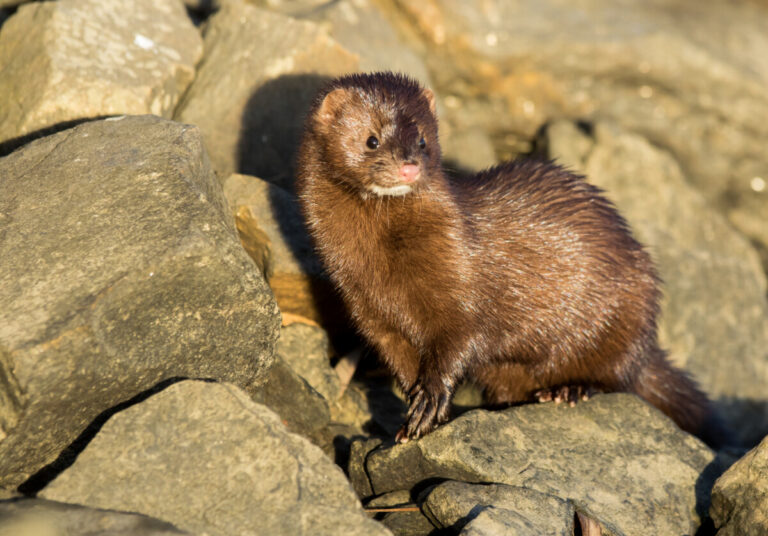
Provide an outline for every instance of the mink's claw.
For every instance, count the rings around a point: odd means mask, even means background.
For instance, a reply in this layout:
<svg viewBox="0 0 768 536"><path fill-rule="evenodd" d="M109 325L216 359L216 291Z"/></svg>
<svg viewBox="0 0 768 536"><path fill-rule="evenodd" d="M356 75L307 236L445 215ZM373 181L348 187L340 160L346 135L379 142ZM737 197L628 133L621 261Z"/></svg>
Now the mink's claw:
<svg viewBox="0 0 768 536"><path fill-rule="evenodd" d="M406 418L406 422L397 433L395 438L398 443L404 443L411 439L418 439L435 429L437 425L446 422L449 416L451 396L450 390L441 382L435 383L439 388L427 389L424 383L417 381L408 393L409 409Z"/></svg>
<svg viewBox="0 0 768 536"><path fill-rule="evenodd" d="M560 386L542 389L534 392L533 396L540 403L553 401L557 404L567 402L569 406L573 407L578 401L585 401L598 392L594 387L582 385L563 385Z"/></svg>

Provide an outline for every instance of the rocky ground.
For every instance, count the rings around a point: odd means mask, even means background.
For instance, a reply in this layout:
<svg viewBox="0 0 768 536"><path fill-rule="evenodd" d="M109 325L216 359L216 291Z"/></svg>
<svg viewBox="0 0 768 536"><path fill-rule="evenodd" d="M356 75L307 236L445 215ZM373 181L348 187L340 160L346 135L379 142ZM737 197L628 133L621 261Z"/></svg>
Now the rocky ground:
<svg viewBox="0 0 768 536"><path fill-rule="evenodd" d="M0 535L458 534L755 535L768 533L768 307L765 271L768 253L768 4L760 0L531 1L395 0L62 0L47 2L0 1ZM342 73L379 69L404 71L436 90L447 168L459 174L522 155L553 158L584 173L616 203L655 258L665 283L660 336L672 359L699 381L732 431L735 446L716 453L636 397L623 394L600 395L571 407L549 403L486 411L471 384L458 393L454 420L421 440L394 447L392 437L403 419L403 398L356 336L307 239L292 190L293 159L306 107L323 82Z"/></svg>

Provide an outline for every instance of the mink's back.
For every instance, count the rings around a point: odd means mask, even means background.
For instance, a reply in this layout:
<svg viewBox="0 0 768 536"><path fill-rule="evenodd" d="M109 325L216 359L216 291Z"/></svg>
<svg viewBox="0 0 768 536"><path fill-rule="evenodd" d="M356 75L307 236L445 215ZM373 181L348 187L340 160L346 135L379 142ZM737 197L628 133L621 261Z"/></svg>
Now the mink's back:
<svg viewBox="0 0 768 536"><path fill-rule="evenodd" d="M453 196L464 217L472 252L476 300L488 321L485 329L489 337L506 355L516 355L522 360L529 356L548 364L557 364L564 376L575 376L568 363L584 370L584 376L593 381L599 375L601 360L628 353L631 346L652 345L656 335L655 317L658 311L658 279L649 256L631 234L625 221L598 188L585 182L584 178L550 162L521 160L494 167L468 179L451 181Z"/></svg>

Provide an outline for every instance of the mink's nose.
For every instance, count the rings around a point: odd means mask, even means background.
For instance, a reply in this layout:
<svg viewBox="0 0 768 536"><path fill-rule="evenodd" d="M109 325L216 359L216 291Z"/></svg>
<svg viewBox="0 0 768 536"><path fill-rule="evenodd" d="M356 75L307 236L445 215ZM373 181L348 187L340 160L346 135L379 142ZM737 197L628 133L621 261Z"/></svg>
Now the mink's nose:
<svg viewBox="0 0 768 536"><path fill-rule="evenodd" d="M415 164L403 164L400 169L399 173L399 177L402 182L407 183L411 183L415 181L419 176L420 170L419 166Z"/></svg>

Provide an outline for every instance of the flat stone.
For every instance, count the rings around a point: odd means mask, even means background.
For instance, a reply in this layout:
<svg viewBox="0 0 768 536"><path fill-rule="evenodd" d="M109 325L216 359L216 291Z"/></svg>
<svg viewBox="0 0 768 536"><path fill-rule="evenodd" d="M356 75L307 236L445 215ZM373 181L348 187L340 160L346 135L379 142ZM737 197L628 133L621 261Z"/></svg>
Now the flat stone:
<svg viewBox="0 0 768 536"><path fill-rule="evenodd" d="M279 313L267 284L239 244L219 183L211 169L197 128L149 116L91 122L31 143L0 161L0 304L0 486L16 486L54 459L101 413L173 377L221 378L245 386L262 382L270 365L279 328Z"/></svg>
<svg viewBox="0 0 768 536"><path fill-rule="evenodd" d="M72 465L39 494L43 498L86 505L91 507L138 512L169 521L179 528L195 533L222 536L257 534L286 535L384 535L390 531L366 517L343 472L316 447L303 438L287 431L276 414L251 399L234 385L184 380L142 402L114 415Z"/></svg>
<svg viewBox="0 0 768 536"><path fill-rule="evenodd" d="M5 153L40 131L83 120L119 114L152 114L170 118L178 101L195 75L195 65L202 55L202 39L178 0L138 0L131 2L104 2L97 0L62 0L55 2L35 2L23 5L2 27L0 34L0 92L4 97L4 105L0 106L0 144L7 141Z"/></svg>
<svg viewBox="0 0 768 536"><path fill-rule="evenodd" d="M611 533L624 535L669 534L694 534L708 508L708 490L721 469L714 461L714 453L697 439L676 427L672 421L634 395L612 394L596 396L573 407L551 403L526 405L495 412L476 410L468 412L417 441L369 452L365 458L365 469L375 494L401 489L410 490L438 477L469 482L491 482L526 488L571 502L577 510L596 520Z"/></svg>
<svg viewBox="0 0 768 536"><path fill-rule="evenodd" d="M492 518L509 518L506 524L510 526L523 526L529 528L528 532L509 532L513 534L542 534L564 536L573 535L575 510L571 503L555 496L524 487L509 486L501 484L481 485L455 481L448 481L437 486L429 492L422 507L430 518L435 519L440 527L461 528L478 517L481 512L493 510ZM473 530L478 530L478 526L488 522L478 521Z"/></svg>

